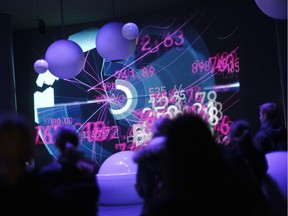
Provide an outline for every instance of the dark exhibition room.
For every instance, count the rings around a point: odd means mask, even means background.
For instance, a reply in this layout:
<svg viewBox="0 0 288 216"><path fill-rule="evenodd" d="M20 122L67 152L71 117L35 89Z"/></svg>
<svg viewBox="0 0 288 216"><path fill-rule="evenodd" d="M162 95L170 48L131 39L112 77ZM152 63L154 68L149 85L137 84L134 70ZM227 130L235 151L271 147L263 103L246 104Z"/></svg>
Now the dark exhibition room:
<svg viewBox="0 0 288 216"><path fill-rule="evenodd" d="M34 216L171 216L287 216L287 0L102 0L10 0L0 2L0 147L0 215L7 216L29 215Z"/></svg>

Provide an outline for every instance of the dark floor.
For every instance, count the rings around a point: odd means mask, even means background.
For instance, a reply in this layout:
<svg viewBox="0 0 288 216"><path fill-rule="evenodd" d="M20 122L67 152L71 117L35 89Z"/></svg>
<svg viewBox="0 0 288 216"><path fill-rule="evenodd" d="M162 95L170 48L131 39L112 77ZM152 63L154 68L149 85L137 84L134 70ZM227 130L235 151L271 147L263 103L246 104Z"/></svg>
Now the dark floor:
<svg viewBox="0 0 288 216"><path fill-rule="evenodd" d="M98 208L98 216L139 216L142 206L142 204L137 204L133 205L127 205L111 206L107 206L99 205Z"/></svg>

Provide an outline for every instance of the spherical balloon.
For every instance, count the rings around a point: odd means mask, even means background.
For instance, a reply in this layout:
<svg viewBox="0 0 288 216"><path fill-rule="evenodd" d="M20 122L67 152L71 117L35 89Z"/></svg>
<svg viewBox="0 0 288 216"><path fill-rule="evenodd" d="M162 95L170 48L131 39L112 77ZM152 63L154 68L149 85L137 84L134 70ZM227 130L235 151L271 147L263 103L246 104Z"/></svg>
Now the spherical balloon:
<svg viewBox="0 0 288 216"><path fill-rule="evenodd" d="M122 34L122 29L124 25L123 23L117 22L110 22L99 29L99 30L96 37L96 48L100 56L104 58L107 61L112 61L125 60L134 52L136 44L136 39L132 40L129 40L125 38Z"/></svg>
<svg viewBox="0 0 288 216"><path fill-rule="evenodd" d="M47 61L44 60L46 59L40 59L36 61L35 61L34 65L34 69L37 73L42 74L40 73L45 73L48 69L49 66L48 65Z"/></svg>
<svg viewBox="0 0 288 216"><path fill-rule="evenodd" d="M136 179L138 164L133 161L133 155L136 153L133 151L122 151L114 154L110 156L104 161L96 175L97 180L99 184L100 194L99 203L105 205L125 205L138 204L143 203L143 198L140 197L135 188Z"/></svg>
<svg viewBox="0 0 288 216"><path fill-rule="evenodd" d="M136 153L133 151L120 151L122 152L118 152L108 157L103 163L100 168L98 172L100 174L112 174L131 173L136 173L137 169L137 165L133 160L133 155Z"/></svg>
<svg viewBox="0 0 288 216"><path fill-rule="evenodd" d="M139 31L138 26L134 23L129 22L124 25L122 29L122 33L125 38L129 40L133 40L137 38Z"/></svg>
<svg viewBox="0 0 288 216"><path fill-rule="evenodd" d="M287 0L255 0L256 3L260 10L268 16L275 19L287 19Z"/></svg>
<svg viewBox="0 0 288 216"><path fill-rule="evenodd" d="M48 62L49 66L49 71L55 76L59 78L66 79L64 78L69 79L74 77L78 75L82 70L85 58L84 59L84 54L81 47L76 43L74 41L66 40L62 39L54 42L49 46L46 52L45 56L45 60Z"/></svg>

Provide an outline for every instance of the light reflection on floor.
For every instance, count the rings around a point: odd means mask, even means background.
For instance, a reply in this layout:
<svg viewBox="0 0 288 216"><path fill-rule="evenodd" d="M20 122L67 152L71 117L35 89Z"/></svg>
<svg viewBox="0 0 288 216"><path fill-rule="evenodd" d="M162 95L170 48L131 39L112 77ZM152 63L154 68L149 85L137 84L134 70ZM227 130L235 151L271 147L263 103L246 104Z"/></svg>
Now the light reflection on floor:
<svg viewBox="0 0 288 216"><path fill-rule="evenodd" d="M98 216L139 216L141 211L142 205L143 204L137 204L135 205L127 205L111 206L107 206L99 205L98 208Z"/></svg>

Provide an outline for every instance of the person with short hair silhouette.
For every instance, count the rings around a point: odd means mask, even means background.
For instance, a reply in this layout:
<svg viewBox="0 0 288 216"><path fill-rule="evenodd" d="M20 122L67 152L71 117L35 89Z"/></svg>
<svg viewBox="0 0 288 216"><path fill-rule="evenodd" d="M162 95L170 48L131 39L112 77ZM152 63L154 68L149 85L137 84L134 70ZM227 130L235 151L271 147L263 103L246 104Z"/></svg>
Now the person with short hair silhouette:
<svg viewBox="0 0 288 216"><path fill-rule="evenodd" d="M281 121L279 115L279 110L278 105L272 102L268 102L260 105L259 110L261 126L259 130L254 137L254 142L257 149L264 154L275 151L287 151L287 129L283 123Z"/></svg>
<svg viewBox="0 0 288 216"><path fill-rule="evenodd" d="M158 194L161 189L161 182L162 176L161 169L163 157L164 152L166 148L166 141L167 129L171 121L171 119L164 117L155 120L152 126L152 137L147 146L144 147L136 151L133 157L134 162L138 164L135 187L139 196L143 198L144 202L142 207L141 216L146 216L149 211L150 206L153 200L157 199Z"/></svg>
<svg viewBox="0 0 288 216"><path fill-rule="evenodd" d="M149 216L163 215L170 216L186 216L190 215L205 216L256 216L272 216L270 207L262 193L247 186L231 168L227 162L219 146L215 141L208 123L200 115L189 113L185 113L174 118L168 128L166 147L163 166L163 186L159 197L151 206Z"/></svg>
<svg viewBox="0 0 288 216"><path fill-rule="evenodd" d="M80 146L78 135L76 131L72 126L65 125L58 128L55 135L55 145L59 152L59 156L54 162L43 167L40 174L44 185L49 193L54 197L58 204L59 215L80 216L96 216L98 213L98 201L100 193L98 182L95 176L96 172L96 167L91 161L86 158L82 152L78 150L79 144Z"/></svg>
<svg viewBox="0 0 288 216"><path fill-rule="evenodd" d="M25 215L36 216L40 215L47 216L53 216L57 215L55 209L55 202L44 189L39 178L38 170L33 166L29 166L29 161L33 160L35 143L34 142L34 131L33 124L23 115L14 112L10 113L1 113L0 118L0 216L20 216Z"/></svg>

